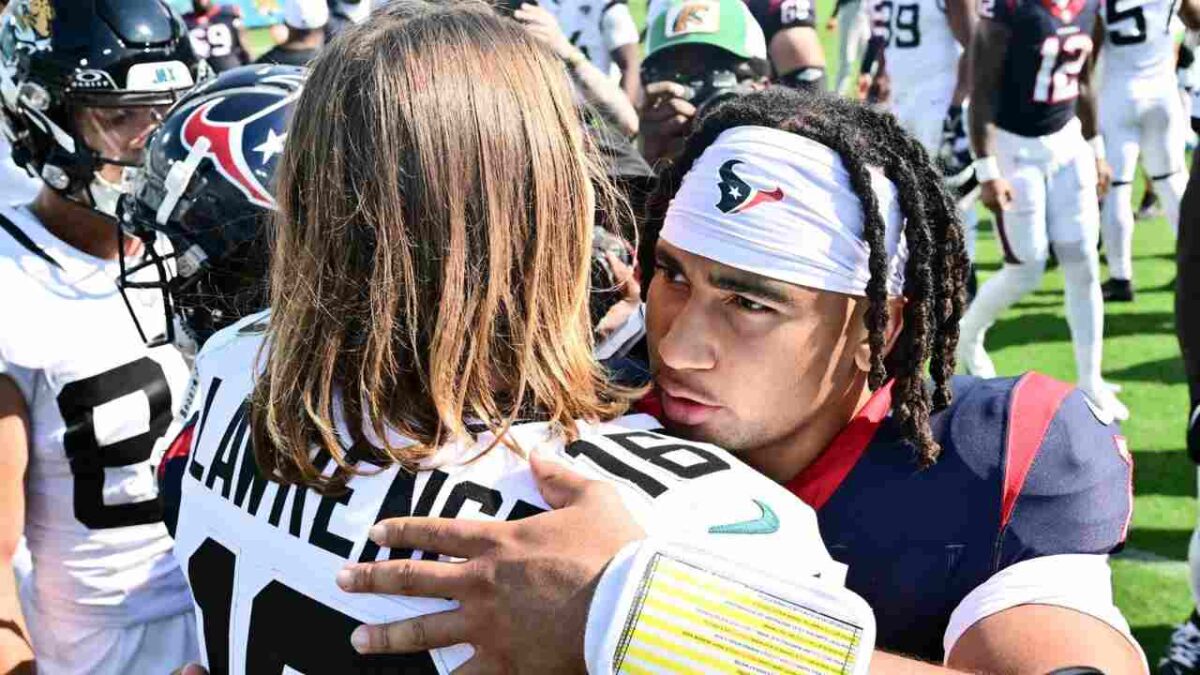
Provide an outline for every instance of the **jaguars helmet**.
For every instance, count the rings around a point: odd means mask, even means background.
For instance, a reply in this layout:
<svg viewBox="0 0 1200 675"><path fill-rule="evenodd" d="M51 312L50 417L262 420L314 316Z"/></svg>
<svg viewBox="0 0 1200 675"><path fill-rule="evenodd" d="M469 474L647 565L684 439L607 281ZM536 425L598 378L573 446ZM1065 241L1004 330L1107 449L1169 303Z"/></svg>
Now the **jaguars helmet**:
<svg viewBox="0 0 1200 675"><path fill-rule="evenodd" d="M0 18L0 126L12 145L14 161L60 194L113 217L122 184L100 175L106 165L135 166L141 161L135 152L119 157L100 147L89 147L80 118L94 111L96 128L115 128L135 117L150 127L161 112L207 75L207 65L194 55L182 19L162 0L12 0Z"/></svg>
<svg viewBox="0 0 1200 675"><path fill-rule="evenodd" d="M196 348L215 331L265 307L266 233L275 206L273 179L306 74L305 68L279 65L250 65L231 69L193 90L175 105L148 143L143 168L134 175L132 192L122 199L120 221L123 232L142 238L149 258L121 271L121 288L157 288L163 293L168 315L165 333L157 342L171 341ZM163 256L157 237L167 237L172 252ZM142 271L151 267L158 273L146 281Z"/></svg>

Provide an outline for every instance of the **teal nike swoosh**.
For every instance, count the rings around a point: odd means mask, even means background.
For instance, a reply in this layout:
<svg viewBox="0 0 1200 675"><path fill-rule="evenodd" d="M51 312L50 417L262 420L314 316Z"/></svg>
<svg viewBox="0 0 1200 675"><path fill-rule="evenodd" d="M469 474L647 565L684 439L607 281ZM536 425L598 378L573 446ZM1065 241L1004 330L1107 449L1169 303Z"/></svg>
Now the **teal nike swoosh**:
<svg viewBox="0 0 1200 675"><path fill-rule="evenodd" d="M780 520L770 506L756 499L753 502L758 505L762 515L758 518L725 525L714 526L709 528L708 532L712 534L750 534L763 535L778 532Z"/></svg>

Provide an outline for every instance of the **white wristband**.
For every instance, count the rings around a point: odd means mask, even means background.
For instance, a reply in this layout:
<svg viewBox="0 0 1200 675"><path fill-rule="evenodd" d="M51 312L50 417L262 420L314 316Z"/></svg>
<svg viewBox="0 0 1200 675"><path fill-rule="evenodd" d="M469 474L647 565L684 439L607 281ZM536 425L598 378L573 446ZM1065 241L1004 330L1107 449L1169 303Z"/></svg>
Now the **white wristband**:
<svg viewBox="0 0 1200 675"><path fill-rule="evenodd" d="M973 164L977 179L981 184L1001 178L1002 174L997 159L993 156L986 156L977 158Z"/></svg>
<svg viewBox="0 0 1200 675"><path fill-rule="evenodd" d="M1097 134L1097 135L1088 140L1089 145L1091 146L1097 160L1106 160L1106 150L1104 140L1101 135Z"/></svg>

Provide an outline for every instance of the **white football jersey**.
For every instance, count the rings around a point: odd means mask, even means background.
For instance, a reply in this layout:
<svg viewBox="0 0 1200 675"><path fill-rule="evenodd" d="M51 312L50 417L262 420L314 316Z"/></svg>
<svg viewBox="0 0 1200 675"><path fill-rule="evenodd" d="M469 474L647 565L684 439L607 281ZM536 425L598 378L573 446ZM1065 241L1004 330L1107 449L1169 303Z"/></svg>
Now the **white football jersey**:
<svg viewBox="0 0 1200 675"><path fill-rule="evenodd" d="M0 207L0 278L0 372L15 380L27 403L31 422L31 446L25 486L27 499L25 532L33 559L33 600L46 622L71 621L92 626L127 626L179 614L192 608L185 581L170 553L171 541L163 524L153 467L165 446L165 434L188 377L186 364L173 346L148 349L138 334L115 284L118 263L93 257L55 238L26 207ZM131 302L145 325L162 325L164 311L158 290L131 291Z"/></svg>
<svg viewBox="0 0 1200 675"><path fill-rule="evenodd" d="M478 439L445 446L414 473L393 466L374 471L363 453L350 449L347 456L364 469L340 496L326 497L300 486L282 486L259 477L249 441L248 397L262 363L259 354L266 314L259 314L212 336L196 360L202 390L191 455L184 474L175 551L193 589L208 667L214 672L245 673L314 672L359 672L359 668L387 663L409 672L445 673L469 659L471 648L466 645L385 661L357 656L348 638L359 623L393 621L454 607L451 601L343 593L335 584L335 574L347 563L414 557L430 559L431 553L382 549L365 537L372 524L388 517L417 516L515 520L546 510L524 458L501 443L487 451L494 438L485 432ZM664 437L652 416L631 415L607 424L581 426L582 438L568 445L544 423L518 424L508 437L525 451L539 450L589 476L615 484L636 519L650 535L697 546L787 579L819 575L837 585L844 581L845 568L831 559L821 542L814 512L790 493L717 447ZM335 464L322 451L315 460L329 472Z"/></svg>
<svg viewBox="0 0 1200 675"><path fill-rule="evenodd" d="M1104 24L1105 41L1100 53L1101 92L1110 87L1126 87L1149 79L1174 78L1176 55L1176 31L1178 24L1174 19L1180 0L1101 0L1100 9Z"/></svg>
<svg viewBox="0 0 1200 675"><path fill-rule="evenodd" d="M871 8L873 34L882 37L886 43L886 69L894 96L902 97L909 93L932 87L939 87L952 91L956 81L958 62L963 50L950 29L945 0L875 0ZM947 111L939 110L928 113L941 119Z"/></svg>
<svg viewBox="0 0 1200 675"><path fill-rule="evenodd" d="M30 202L41 188L41 181L32 177L23 169L17 166L12 159L11 152L11 147L6 137L0 132L0 205L7 205Z"/></svg>
<svg viewBox="0 0 1200 675"><path fill-rule="evenodd" d="M563 33L574 46L581 50L594 66L615 78L621 74L610 54L622 46L639 43L639 33L627 4L627 0L540 0L538 4L555 16Z"/></svg>

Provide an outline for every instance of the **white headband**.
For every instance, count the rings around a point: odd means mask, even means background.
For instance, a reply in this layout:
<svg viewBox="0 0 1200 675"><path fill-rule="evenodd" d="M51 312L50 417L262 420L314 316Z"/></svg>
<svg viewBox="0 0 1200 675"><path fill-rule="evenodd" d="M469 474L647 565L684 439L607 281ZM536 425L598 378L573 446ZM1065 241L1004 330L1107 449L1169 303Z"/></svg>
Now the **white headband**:
<svg viewBox="0 0 1200 675"><path fill-rule="evenodd" d="M739 269L789 283L863 297L869 280L869 247L863 237L864 225L863 209L839 155L829 147L793 133L764 127L746 126L726 130L699 156L670 204L660 237L680 249ZM886 228L885 239L889 270L887 285L889 295L898 296L903 292L906 251L896 187L877 170L871 169L872 182Z"/></svg>

